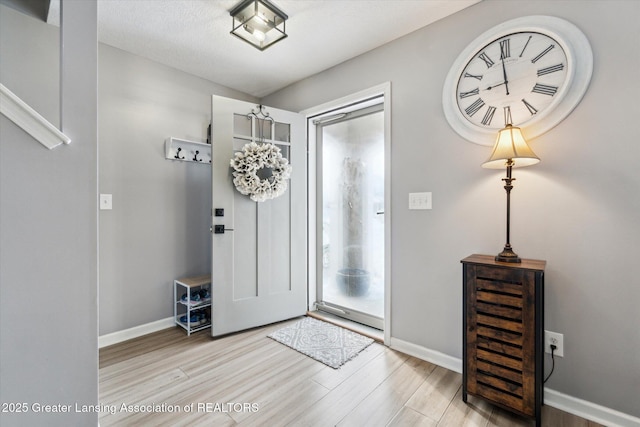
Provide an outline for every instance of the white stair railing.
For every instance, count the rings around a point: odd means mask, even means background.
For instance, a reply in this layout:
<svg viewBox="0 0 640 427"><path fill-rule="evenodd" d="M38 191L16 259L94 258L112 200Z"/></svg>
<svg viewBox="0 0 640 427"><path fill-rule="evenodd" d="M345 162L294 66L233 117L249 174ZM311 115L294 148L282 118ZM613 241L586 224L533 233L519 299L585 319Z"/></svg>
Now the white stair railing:
<svg viewBox="0 0 640 427"><path fill-rule="evenodd" d="M72 140L59 130L52 124L2 84L0 84L0 112L28 133L47 148L52 149L63 143L68 145Z"/></svg>

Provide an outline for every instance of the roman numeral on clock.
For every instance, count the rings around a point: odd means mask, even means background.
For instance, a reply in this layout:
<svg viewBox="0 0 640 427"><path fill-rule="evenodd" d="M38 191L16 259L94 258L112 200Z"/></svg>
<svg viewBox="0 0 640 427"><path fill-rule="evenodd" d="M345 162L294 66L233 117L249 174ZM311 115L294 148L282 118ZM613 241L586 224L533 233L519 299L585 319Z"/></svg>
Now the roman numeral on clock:
<svg viewBox="0 0 640 427"><path fill-rule="evenodd" d="M482 80L483 76L481 75L474 75L467 72L465 72L464 77L467 78L474 78L478 80Z"/></svg>
<svg viewBox="0 0 640 427"><path fill-rule="evenodd" d="M496 107L490 106L489 106L487 111L484 116L481 122L484 125L490 125L491 122L493 118L494 114L496 110Z"/></svg>
<svg viewBox="0 0 640 427"><path fill-rule="evenodd" d="M537 76L541 76L555 72L560 71L564 69L563 63L551 66L540 69L537 72Z"/></svg>
<svg viewBox="0 0 640 427"><path fill-rule="evenodd" d="M531 35L530 35L527 40L527 41L524 46L519 56L519 57L523 57L522 56L528 45L532 37Z"/></svg>
<svg viewBox="0 0 640 427"><path fill-rule="evenodd" d="M480 110L485 104L485 102L480 98L466 108L465 111L468 116L472 116Z"/></svg>
<svg viewBox="0 0 640 427"><path fill-rule="evenodd" d="M533 88L531 92L545 95L554 96L558 89L558 87L554 86L547 85L541 84L536 83Z"/></svg>
<svg viewBox="0 0 640 427"><path fill-rule="evenodd" d="M539 111L530 104L523 98L522 101L530 113L532 115L534 115Z"/></svg>
<svg viewBox="0 0 640 427"><path fill-rule="evenodd" d="M530 61L533 63L535 63L555 47L556 46L552 44Z"/></svg>
<svg viewBox="0 0 640 427"><path fill-rule="evenodd" d="M510 106L506 106L504 107L503 108L504 120L505 126L513 123L511 113Z"/></svg>
<svg viewBox="0 0 640 427"><path fill-rule="evenodd" d="M504 59L510 57L510 39L507 39L500 41L500 59Z"/></svg>
<svg viewBox="0 0 640 427"><path fill-rule="evenodd" d="M467 92L460 92L459 96L461 99L464 98L475 95L478 95L479 93L479 88L477 88Z"/></svg>
<svg viewBox="0 0 640 427"><path fill-rule="evenodd" d="M477 56L486 63L487 68L490 68L495 64L488 55L484 52Z"/></svg>

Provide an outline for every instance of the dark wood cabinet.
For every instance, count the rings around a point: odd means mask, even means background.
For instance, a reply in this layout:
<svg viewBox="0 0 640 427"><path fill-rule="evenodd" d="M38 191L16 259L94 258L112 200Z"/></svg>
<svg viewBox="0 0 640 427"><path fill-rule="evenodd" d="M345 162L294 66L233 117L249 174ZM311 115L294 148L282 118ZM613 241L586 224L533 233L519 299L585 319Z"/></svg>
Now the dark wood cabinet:
<svg viewBox="0 0 640 427"><path fill-rule="evenodd" d="M463 265L463 401L467 401L467 394L481 397L509 411L535 419L538 427L541 422L541 408L543 399L544 301L544 275L545 261L523 259L521 263L496 262L491 255L471 255L461 261Z"/></svg>

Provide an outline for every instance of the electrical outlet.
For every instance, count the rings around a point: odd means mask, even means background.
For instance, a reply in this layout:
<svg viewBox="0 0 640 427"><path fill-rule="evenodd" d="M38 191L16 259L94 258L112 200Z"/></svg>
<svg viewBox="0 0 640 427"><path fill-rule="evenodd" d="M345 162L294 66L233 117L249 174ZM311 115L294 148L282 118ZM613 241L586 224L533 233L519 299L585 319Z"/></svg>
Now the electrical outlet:
<svg viewBox="0 0 640 427"><path fill-rule="evenodd" d="M554 351L554 356L562 357L564 356L563 341L563 334L558 333L545 330L545 336L544 347L546 353L551 353L551 346L552 344L556 346L556 348Z"/></svg>

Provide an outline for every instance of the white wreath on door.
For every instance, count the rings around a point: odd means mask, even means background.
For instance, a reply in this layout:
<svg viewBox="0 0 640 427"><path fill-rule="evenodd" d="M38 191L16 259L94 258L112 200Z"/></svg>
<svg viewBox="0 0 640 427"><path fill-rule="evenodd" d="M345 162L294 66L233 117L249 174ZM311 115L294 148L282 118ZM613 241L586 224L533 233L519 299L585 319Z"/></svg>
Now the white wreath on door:
<svg viewBox="0 0 640 427"><path fill-rule="evenodd" d="M273 144L269 143L258 144L253 141L244 145L241 151L235 153L235 157L230 162L233 172L233 182L237 190L244 195L249 195L250 199L257 202L261 202L278 197L287 190L287 181L290 177L292 167L286 158L282 156L280 148ZM264 179L259 175L265 175Z"/></svg>

